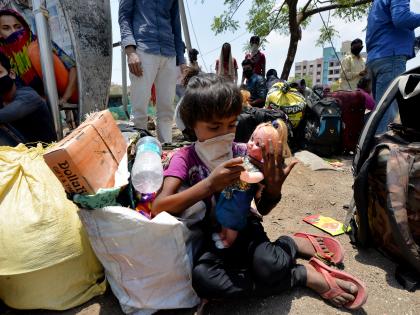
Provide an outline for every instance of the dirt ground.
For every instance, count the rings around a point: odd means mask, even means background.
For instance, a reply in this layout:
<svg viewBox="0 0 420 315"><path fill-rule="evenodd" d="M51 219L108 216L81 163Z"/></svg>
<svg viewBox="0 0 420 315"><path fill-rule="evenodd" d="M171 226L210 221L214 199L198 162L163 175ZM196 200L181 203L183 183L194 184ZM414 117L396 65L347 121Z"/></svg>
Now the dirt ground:
<svg viewBox="0 0 420 315"><path fill-rule="evenodd" d="M256 298L231 302L216 302L205 305L204 314L236 314L240 315L263 314L318 314L322 315L337 314L399 314L420 314L420 290L411 293L403 289L396 281L394 277L395 265L374 249L360 250L352 247L346 234L337 237L342 243L346 251L344 263L346 271L355 275L366 283L369 294L367 302L362 310L350 312L332 307L324 301L316 294L305 288L298 288L280 295L266 298ZM312 171L307 167L301 164L296 166L283 187L283 198L279 205L264 219L264 226L271 239L275 239L281 235L301 231L315 233L320 233L320 231L302 221L305 216L320 213L340 220L344 220L345 212L342 205L348 204L351 197L352 176L350 170L351 161L347 159L342 159L345 165L342 171ZM0 308L0 313L11 315L33 314L40 315L115 315L122 314L118 302L109 289L106 294L96 298L81 306L74 309L62 312L38 311L17 311ZM169 310L158 314L193 314L195 310Z"/></svg>

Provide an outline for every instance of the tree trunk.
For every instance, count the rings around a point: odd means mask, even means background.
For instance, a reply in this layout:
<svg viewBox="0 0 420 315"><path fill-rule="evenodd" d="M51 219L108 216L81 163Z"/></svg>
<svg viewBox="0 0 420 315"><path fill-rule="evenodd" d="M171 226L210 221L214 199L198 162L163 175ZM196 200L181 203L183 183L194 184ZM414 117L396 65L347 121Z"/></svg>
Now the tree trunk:
<svg viewBox="0 0 420 315"><path fill-rule="evenodd" d="M288 53L284 64L283 69L281 76L281 79L286 80L288 79L291 69L292 65L293 65L297 50L298 43L301 38L301 33L298 22L297 17L297 0L287 0L287 4L289 8L288 13L289 11L289 25L290 37Z"/></svg>

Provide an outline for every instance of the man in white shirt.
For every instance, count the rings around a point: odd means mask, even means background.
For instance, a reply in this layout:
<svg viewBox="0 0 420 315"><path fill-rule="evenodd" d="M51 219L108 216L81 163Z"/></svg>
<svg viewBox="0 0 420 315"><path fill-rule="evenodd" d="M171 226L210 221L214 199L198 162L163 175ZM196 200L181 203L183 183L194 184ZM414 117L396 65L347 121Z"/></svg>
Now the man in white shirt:
<svg viewBox="0 0 420 315"><path fill-rule="evenodd" d="M340 75L341 83L340 89L344 90L353 90L357 89L357 85L360 79L366 75L367 75L366 66L366 60L360 54L363 48L363 41L357 38L351 42L351 53L346 56L342 61L342 70Z"/></svg>

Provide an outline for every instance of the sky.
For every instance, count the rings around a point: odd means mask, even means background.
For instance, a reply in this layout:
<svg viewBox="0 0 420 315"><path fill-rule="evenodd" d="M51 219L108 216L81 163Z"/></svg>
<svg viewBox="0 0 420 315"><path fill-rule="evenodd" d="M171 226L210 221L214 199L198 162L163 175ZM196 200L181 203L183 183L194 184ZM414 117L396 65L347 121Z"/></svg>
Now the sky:
<svg viewBox="0 0 420 315"><path fill-rule="evenodd" d="M209 72L214 72L215 62L219 56L221 47L224 42L230 42L232 47L232 55L237 59L239 67L239 77L241 77L240 63L243 59L245 54L243 48L252 34L248 33L245 27L247 15L251 0L247 0L237 12L234 17L240 22L240 28L236 31L215 35L211 28L213 17L222 13L224 9L223 0L206 0L202 4L202 0L184 0L192 46L200 51L198 61L203 70ZM302 39L299 43L295 61L310 60L322 57L322 47L315 46L322 23L319 14L312 19L310 24L303 32ZM274 68L281 73L288 48L289 37L272 32L267 38L268 42L263 50L267 61L266 69ZM365 39L366 19L349 24L337 19L331 19L330 23L334 24L340 36L333 41L334 45L338 52L341 47L341 42L358 38ZM121 73L121 52L119 47L113 49L113 61L112 82L121 84L122 80ZM120 31L118 23L118 0L110 0L114 43L120 41ZM407 65L408 69L420 65L420 52L417 57L409 61ZM413 12L420 12L420 1L410 1ZM323 12L324 20L328 20L328 13ZM415 33L420 36L420 28ZM293 66L291 75L293 75Z"/></svg>

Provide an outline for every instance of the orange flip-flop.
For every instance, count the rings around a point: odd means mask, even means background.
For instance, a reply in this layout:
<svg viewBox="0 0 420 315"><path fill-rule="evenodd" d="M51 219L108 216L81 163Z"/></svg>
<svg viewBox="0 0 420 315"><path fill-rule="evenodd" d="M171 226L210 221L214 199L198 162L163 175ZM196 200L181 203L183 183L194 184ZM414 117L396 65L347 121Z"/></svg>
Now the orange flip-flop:
<svg viewBox="0 0 420 315"><path fill-rule="evenodd" d="M315 256L326 262L328 264L332 264L336 265L342 263L344 258L344 250L341 244L335 239L331 237L327 236L316 235L307 233L299 232L301 233L295 233L294 236L297 237L307 238L312 244L316 252ZM316 238L320 238L323 240L324 244L327 248L329 253L324 252Z"/></svg>
<svg viewBox="0 0 420 315"><path fill-rule="evenodd" d="M330 288L329 290L321 295L323 298L329 300L341 294L346 292L337 285L335 279L339 279L350 282L357 286L358 290L357 294L354 300L348 303L343 305L345 308L353 310L361 308L365 303L368 296L366 287L364 283L360 280L347 273L332 268L328 266L316 258L311 258L309 262L317 271L321 273L327 282Z"/></svg>

